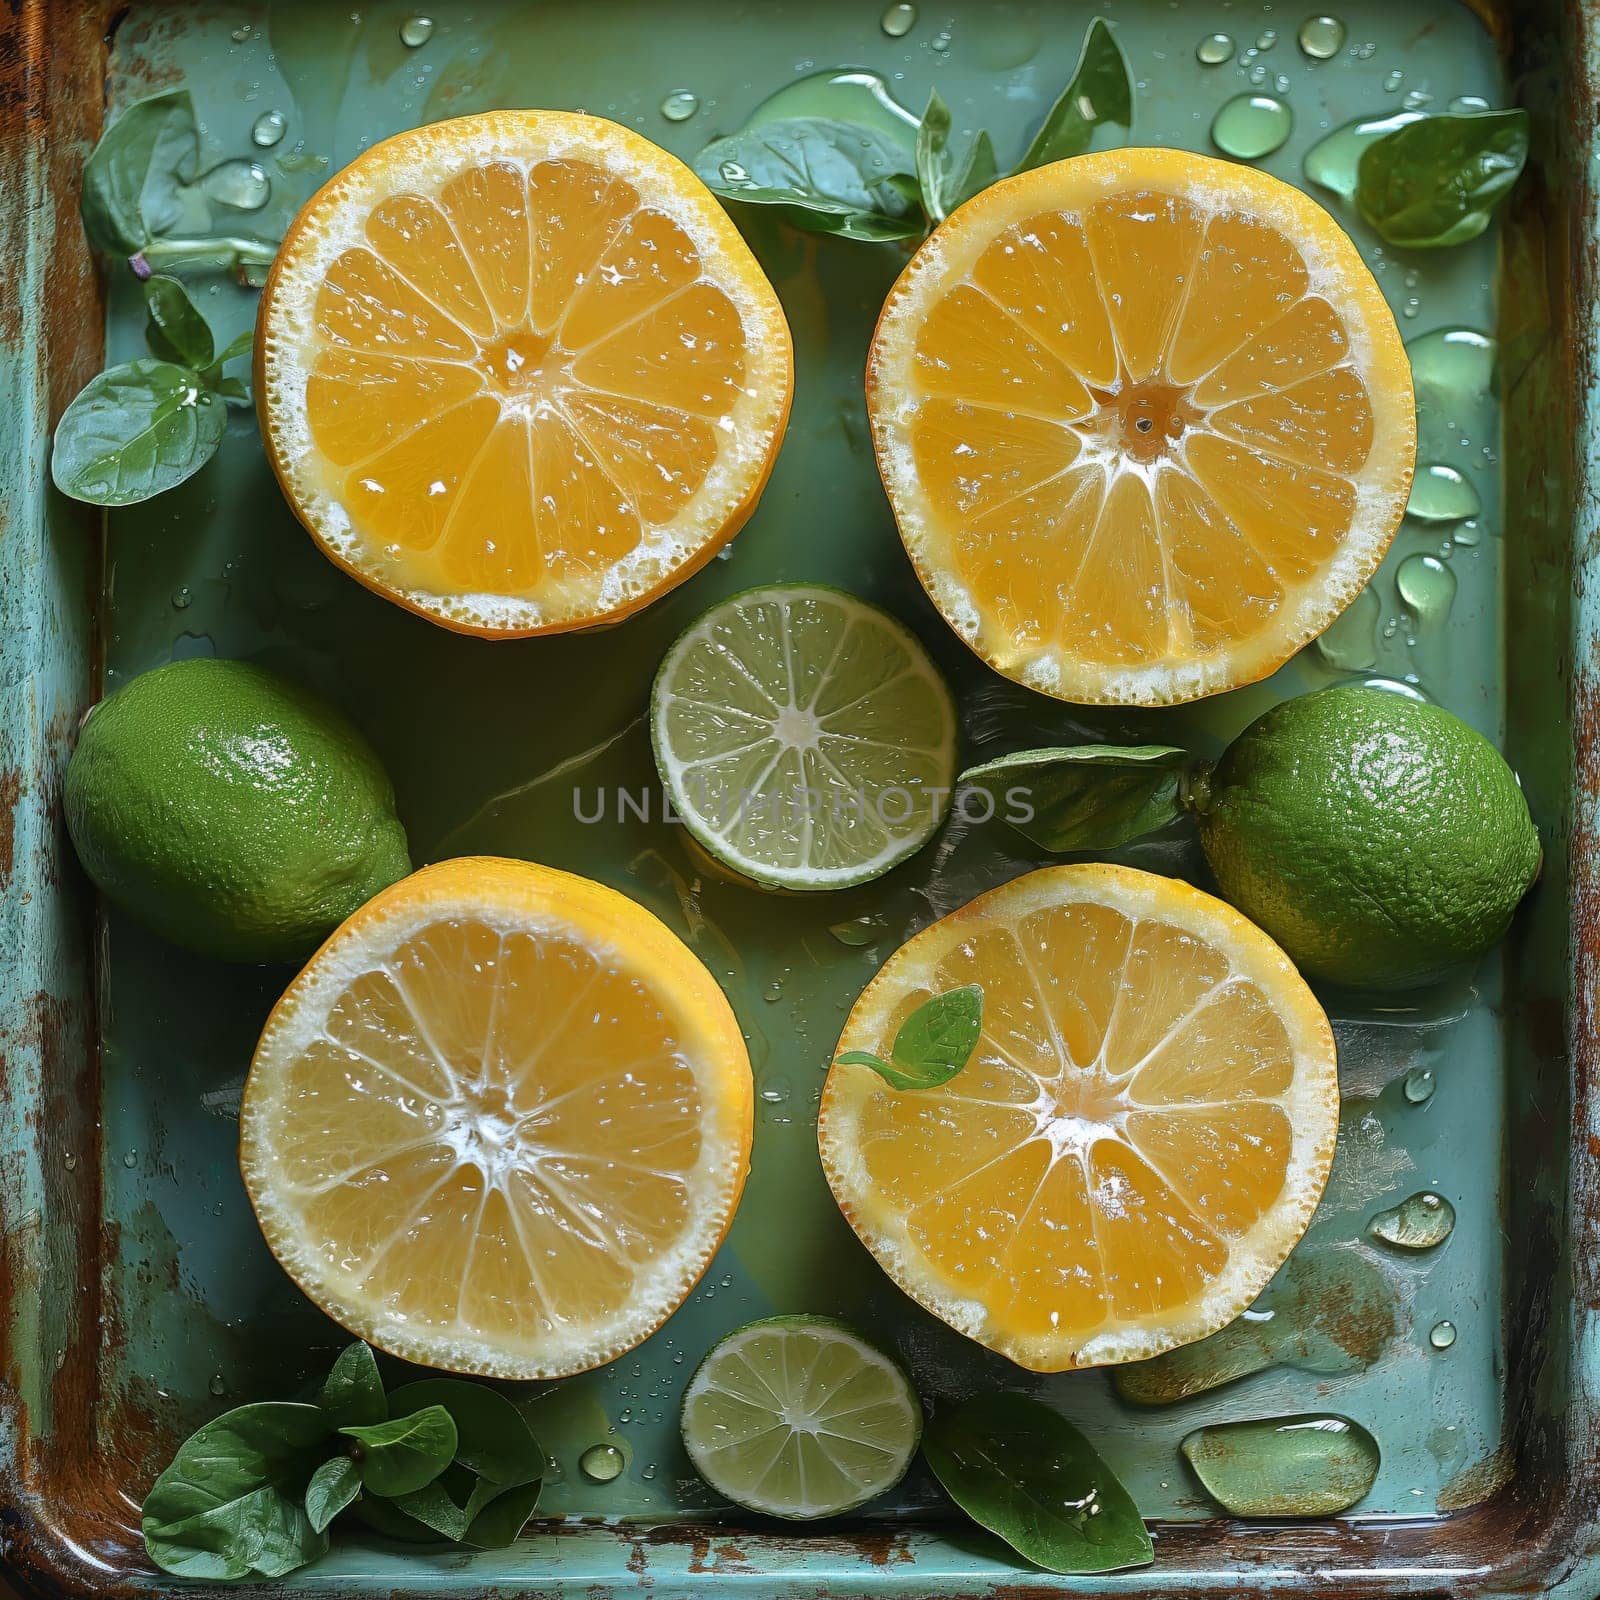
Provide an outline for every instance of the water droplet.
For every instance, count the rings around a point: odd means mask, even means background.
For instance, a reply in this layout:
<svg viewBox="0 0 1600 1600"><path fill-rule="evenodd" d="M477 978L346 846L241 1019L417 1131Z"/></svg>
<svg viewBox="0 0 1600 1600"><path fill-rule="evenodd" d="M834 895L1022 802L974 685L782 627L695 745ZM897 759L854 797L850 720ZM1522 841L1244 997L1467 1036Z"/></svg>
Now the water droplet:
<svg viewBox="0 0 1600 1600"><path fill-rule="evenodd" d="M229 37L235 42L240 43L246 42L252 35L252 26L248 23L244 23L232 30Z"/></svg>
<svg viewBox="0 0 1600 1600"><path fill-rule="evenodd" d="M774 979L765 986L762 992L762 999L769 1004L775 1003L782 997L783 986L780 980Z"/></svg>
<svg viewBox="0 0 1600 1600"><path fill-rule="evenodd" d="M1449 1199L1431 1191L1422 1191L1408 1197L1397 1205L1374 1216L1368 1224L1368 1231L1376 1238L1397 1248L1412 1251L1424 1251L1436 1248L1448 1238L1455 1224L1456 1213Z"/></svg>
<svg viewBox="0 0 1600 1600"><path fill-rule="evenodd" d="M171 604L174 609L181 610L185 609L192 603L192 594L188 586L182 586L173 592L171 596Z"/></svg>
<svg viewBox="0 0 1600 1600"><path fill-rule="evenodd" d="M1383 81L1383 89L1387 92L1393 93L1398 91L1404 83L1404 72L1398 68L1389 72Z"/></svg>
<svg viewBox="0 0 1600 1600"><path fill-rule="evenodd" d="M1442 622L1449 612L1457 590L1457 581L1451 568L1432 554L1413 554L1402 562L1396 573L1396 591L1416 620L1419 630L1426 629Z"/></svg>
<svg viewBox="0 0 1600 1600"><path fill-rule="evenodd" d="M886 930L886 924L882 918L871 915L864 915L853 919L831 925L828 931L838 942L852 948L865 947L881 937Z"/></svg>
<svg viewBox="0 0 1600 1600"><path fill-rule="evenodd" d="M1457 1329L1450 1320L1441 1320L1430 1329L1428 1337L1430 1343L1435 1349L1444 1350L1453 1346L1457 1338Z"/></svg>
<svg viewBox="0 0 1600 1600"><path fill-rule="evenodd" d="M1275 45L1278 36L1276 30L1268 28L1261 31L1258 35L1255 42L1255 49L1262 51L1269 50Z"/></svg>
<svg viewBox="0 0 1600 1600"><path fill-rule="evenodd" d="M1201 39L1196 47L1196 57L1203 65L1219 65L1227 62L1234 56L1236 45L1235 40L1228 34L1219 32L1208 35Z"/></svg>
<svg viewBox="0 0 1600 1600"><path fill-rule="evenodd" d="M1216 1334L1146 1361L1114 1368L1113 1380L1121 1397L1145 1406L1180 1401L1276 1365L1327 1376L1361 1371L1376 1361L1396 1335L1395 1291L1387 1275L1365 1255L1348 1247L1310 1247L1298 1251L1248 1312Z"/></svg>
<svg viewBox="0 0 1600 1600"><path fill-rule="evenodd" d="M405 19L399 26L399 36L403 44L410 48L417 48L427 43L434 31L435 24L432 18L426 15L416 14Z"/></svg>
<svg viewBox="0 0 1600 1600"><path fill-rule="evenodd" d="M642 1469L640 1476L643 1480L648 1481L652 1480L657 1476L658 1468L655 1463L650 1463Z"/></svg>
<svg viewBox="0 0 1600 1600"><path fill-rule="evenodd" d="M781 1104L786 1103L790 1096L790 1089L786 1079L776 1079L759 1093L762 1101L768 1104Z"/></svg>
<svg viewBox="0 0 1600 1600"><path fill-rule="evenodd" d="M1376 592L1369 587L1362 590L1345 610L1318 639L1316 646L1319 655L1332 667L1347 671L1369 670L1375 663L1377 656L1376 634L1381 614L1381 602Z"/></svg>
<svg viewBox="0 0 1600 1600"><path fill-rule="evenodd" d="M1430 703L1430 697L1419 685L1413 682L1384 677L1370 677L1360 681L1362 686L1379 692L1390 693L1421 703ZM1392 630L1386 629L1386 636L1392 633Z"/></svg>
<svg viewBox="0 0 1600 1600"><path fill-rule="evenodd" d="M783 86L755 108L744 124L748 132L777 121L798 117L820 117L837 122L858 123L881 134L908 152L913 149L920 118L898 102L883 76L862 68L836 68L803 77Z"/></svg>
<svg viewBox="0 0 1600 1600"><path fill-rule="evenodd" d="M1381 1462L1378 1445L1368 1431L1348 1418L1323 1413L1221 1424L1201 1428L1182 1440L1182 1450L1208 1493L1234 1515L1265 1517L1308 1517L1333 1515L1348 1509L1369 1493Z"/></svg>
<svg viewBox="0 0 1600 1600"><path fill-rule="evenodd" d="M1279 73L1274 80L1275 89L1281 96L1289 93L1291 86L1291 81L1287 74Z"/></svg>
<svg viewBox="0 0 1600 1600"><path fill-rule="evenodd" d="M125 1168L132 1169L136 1167L138 1162L138 1158L136 1150L129 1149L122 1157L122 1163Z"/></svg>
<svg viewBox="0 0 1600 1600"><path fill-rule="evenodd" d="M683 122L692 117L699 108L699 101L696 94L687 90L680 90L667 94L660 103L659 110L662 117L671 122Z"/></svg>
<svg viewBox="0 0 1600 1600"><path fill-rule="evenodd" d="M1248 77L1249 82L1258 86L1265 82L1268 74L1268 68L1263 64L1258 62L1249 68Z"/></svg>
<svg viewBox="0 0 1600 1600"><path fill-rule="evenodd" d="M1487 110L1490 108L1490 102L1483 96L1468 94L1455 97L1450 102L1448 108L1452 113L1463 114Z"/></svg>
<svg viewBox="0 0 1600 1600"><path fill-rule="evenodd" d="M1320 61L1330 59L1342 48L1346 34L1345 24L1339 19L1330 15L1316 15L1307 18L1301 25L1297 36L1300 49L1309 58Z"/></svg>
<svg viewBox="0 0 1600 1600"><path fill-rule="evenodd" d="M1225 154L1241 160L1255 160L1270 154L1280 148L1288 138L1293 126L1292 114L1287 106L1272 96L1246 93L1231 100L1218 111L1210 130L1213 143Z"/></svg>
<svg viewBox="0 0 1600 1600"><path fill-rule="evenodd" d="M618 1447L608 1444L599 1444L586 1449L580 1457L579 1466L584 1476L597 1483L608 1483L620 1476L626 1465L625 1457Z"/></svg>
<svg viewBox="0 0 1600 1600"><path fill-rule="evenodd" d="M209 200L236 210L253 211L261 209L271 197L271 182L264 168L257 162L244 158L235 158L221 163L200 176L195 185Z"/></svg>
<svg viewBox="0 0 1600 1600"><path fill-rule="evenodd" d="M75 1153L69 1151L64 1154L63 1160L65 1168L69 1172L75 1170L78 1163L78 1159Z"/></svg>
<svg viewBox="0 0 1600 1600"><path fill-rule="evenodd" d="M1417 521L1431 525L1448 524L1476 516L1481 509L1481 500L1475 488L1456 467L1437 462L1421 464L1415 473L1405 514Z"/></svg>
<svg viewBox="0 0 1600 1600"><path fill-rule="evenodd" d="M282 140L286 132L287 120L283 113L273 108L260 114L251 127L252 143L261 148L269 148L276 145Z"/></svg>
<svg viewBox="0 0 1600 1600"><path fill-rule="evenodd" d="M942 31L936 34L930 42L930 47L934 52L942 54L949 50L952 40L952 35L947 31Z"/></svg>
<svg viewBox="0 0 1600 1600"><path fill-rule="evenodd" d="M880 19L880 26L884 34L892 38L901 38L911 31L917 20L917 7L902 0L901 3L890 4L884 11Z"/></svg>
<svg viewBox="0 0 1600 1600"><path fill-rule="evenodd" d="M1401 111L1385 117L1357 119L1328 134L1309 150L1304 159L1304 171L1309 180L1347 199L1352 198L1356 188L1359 161L1365 147L1369 142L1418 119L1423 113Z"/></svg>
<svg viewBox="0 0 1600 1600"><path fill-rule="evenodd" d="M1409 110L1419 110L1431 104L1433 100L1432 94L1419 89L1414 89L1407 92L1402 99L1402 106Z"/></svg>
<svg viewBox="0 0 1600 1600"><path fill-rule="evenodd" d="M1407 1102L1415 1105L1426 1104L1434 1094L1436 1085L1433 1070L1426 1068L1412 1068L1406 1075L1402 1083L1402 1093Z"/></svg>
<svg viewBox="0 0 1600 1600"><path fill-rule="evenodd" d="M208 1385L209 1391L213 1396L220 1397L226 1394L228 1386L222 1373L218 1372L211 1375Z"/></svg>

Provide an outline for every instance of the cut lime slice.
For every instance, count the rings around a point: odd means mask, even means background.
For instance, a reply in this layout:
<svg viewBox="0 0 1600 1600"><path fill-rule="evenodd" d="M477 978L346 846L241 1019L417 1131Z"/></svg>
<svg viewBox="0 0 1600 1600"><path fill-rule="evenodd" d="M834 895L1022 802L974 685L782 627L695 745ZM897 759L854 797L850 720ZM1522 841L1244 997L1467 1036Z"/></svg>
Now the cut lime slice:
<svg viewBox="0 0 1600 1600"><path fill-rule="evenodd" d="M673 804L693 835L721 863L761 886L811 891L842 887L877 878L921 847L939 827L949 807L956 771L956 715L949 691L918 641L903 625L879 609L845 592L809 585L778 585L737 594L708 611L673 644L656 675L651 731L658 765Z"/></svg>
<svg viewBox="0 0 1600 1600"><path fill-rule="evenodd" d="M893 1487L905 1475L923 1431L921 1404L901 1365L844 1323L820 1316L785 1316L751 1323L726 1336L705 1358L685 1391L681 1430L691 1462L712 1489L749 1510L786 1519L807 1520L842 1514Z"/></svg>

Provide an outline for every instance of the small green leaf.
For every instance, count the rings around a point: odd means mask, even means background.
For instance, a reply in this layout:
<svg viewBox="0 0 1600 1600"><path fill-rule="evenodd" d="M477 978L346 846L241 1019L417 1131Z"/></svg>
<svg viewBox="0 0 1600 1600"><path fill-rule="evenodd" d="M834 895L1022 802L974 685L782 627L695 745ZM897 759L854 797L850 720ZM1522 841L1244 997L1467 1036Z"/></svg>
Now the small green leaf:
<svg viewBox="0 0 1600 1600"><path fill-rule="evenodd" d="M506 1486L478 1477L459 1465L451 1467L437 1482L394 1501L364 1500L357 1508L358 1515L376 1531L390 1537L426 1544L441 1538L486 1549L501 1548L513 1542L532 1513L539 1494L540 1482Z"/></svg>
<svg viewBox="0 0 1600 1600"><path fill-rule="evenodd" d="M249 1576L280 1577L326 1552L327 1534L313 1528L302 1503L306 1487L332 1433L332 1420L316 1405L268 1403L239 1407L202 1426L181 1447L147 1494L142 1511L142 1528L148 1553L160 1568L180 1576L229 1582Z"/></svg>
<svg viewBox="0 0 1600 1600"><path fill-rule="evenodd" d="M1087 745L1074 747L1046 747L1009 754L962 772L959 783L989 794L998 816L1038 845L1055 852L1113 849L1162 827L1182 813L1183 775L1194 759L1179 747Z"/></svg>
<svg viewBox="0 0 1600 1600"><path fill-rule="evenodd" d="M1096 129L1105 123L1129 130L1132 124L1132 84L1124 57L1108 24L1098 16L1089 25L1073 76L1036 133L1015 172L1026 171L1048 163L1081 155L1090 149Z"/></svg>
<svg viewBox="0 0 1600 1600"><path fill-rule="evenodd" d="M514 1405L484 1384L461 1379L433 1378L403 1386L388 1397L391 1415L402 1416L436 1405L450 1414L458 1433L455 1460L479 1476L504 1486L533 1482L543 1477L545 1457L541 1446Z"/></svg>
<svg viewBox="0 0 1600 1600"><path fill-rule="evenodd" d="M917 174L923 204L930 220L937 223L974 194L996 180L997 172L992 143L987 133L980 131L975 137L959 170L950 146L951 114L936 89L931 95L918 129L916 147Z"/></svg>
<svg viewBox="0 0 1600 1600"><path fill-rule="evenodd" d="M917 1007L901 1025L894 1040L889 1063L866 1051L848 1051L836 1057L839 1064L869 1066L896 1090L924 1090L941 1086L959 1073L968 1063L981 1035L983 1003L981 987L973 983L932 997Z"/></svg>
<svg viewBox="0 0 1600 1600"><path fill-rule="evenodd" d="M360 1495L362 1488L361 1476L354 1462L346 1455L337 1455L323 1462L313 1474L307 1486L305 1497L305 1512L314 1532L322 1533L334 1519Z"/></svg>
<svg viewBox="0 0 1600 1600"><path fill-rule="evenodd" d="M928 1425L922 1442L926 1459L944 1489L962 1510L1038 1567L1062 1574L1093 1574L1149 1564L1153 1559L1152 1541L1130 1495L1080 1431L1048 1407L1019 1393L981 1394L952 1409L940 1409Z"/></svg>
<svg viewBox="0 0 1600 1600"><path fill-rule="evenodd" d="M1485 231L1494 209L1514 185L1524 168L1529 148L1528 112L1515 109L1429 116L1400 127L1369 144L1361 154L1355 200L1362 217L1388 242L1401 247L1438 248L1468 241Z"/></svg>
<svg viewBox="0 0 1600 1600"><path fill-rule="evenodd" d="M251 403L251 394L248 385L236 378L218 378L211 386L214 392L227 403L239 407L248 407Z"/></svg>
<svg viewBox="0 0 1600 1600"><path fill-rule="evenodd" d="M347 1425L338 1430L360 1447L359 1471L363 1488L392 1499L416 1491L436 1479L456 1456L457 1430L452 1415L441 1406L434 1405L372 1425Z"/></svg>
<svg viewBox="0 0 1600 1600"><path fill-rule="evenodd" d="M362 1341L356 1341L341 1351L314 1402L332 1417L334 1427L367 1426L383 1421L390 1414L381 1378L372 1349Z"/></svg>
<svg viewBox="0 0 1600 1600"><path fill-rule="evenodd" d="M244 331L234 337L214 358L215 365L220 367L237 358L252 352L255 334L253 328Z"/></svg>
<svg viewBox="0 0 1600 1600"><path fill-rule="evenodd" d="M144 288L148 317L145 339L153 355L159 359L198 370L211 366L215 358L213 336L205 319L177 278L164 274L155 274L145 281Z"/></svg>
<svg viewBox="0 0 1600 1600"><path fill-rule="evenodd" d="M802 229L871 241L911 238L924 232L913 174L905 172L906 153L885 135L863 125L810 117L776 119L711 142L700 151L693 163L696 173L723 199L779 207L786 220Z"/></svg>
<svg viewBox="0 0 1600 1600"><path fill-rule="evenodd" d="M192 370L167 362L144 358L102 372L71 402L56 428L51 475L62 493L94 504L117 506L141 502L186 480L215 453L226 427L226 408Z"/></svg>
<svg viewBox="0 0 1600 1600"><path fill-rule="evenodd" d="M207 208L186 193L198 165L199 138L191 97L185 89L149 97L128 107L106 130L85 164L81 198L82 221L92 246L106 253L127 256L140 250L158 236L185 225L205 225Z"/></svg>

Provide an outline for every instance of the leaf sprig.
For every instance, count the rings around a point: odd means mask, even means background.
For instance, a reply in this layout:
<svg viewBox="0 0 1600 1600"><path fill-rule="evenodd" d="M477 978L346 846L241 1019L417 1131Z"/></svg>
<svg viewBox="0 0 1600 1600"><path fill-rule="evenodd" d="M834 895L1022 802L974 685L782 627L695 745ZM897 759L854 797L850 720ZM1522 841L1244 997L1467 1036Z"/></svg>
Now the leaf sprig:
<svg viewBox="0 0 1600 1600"><path fill-rule="evenodd" d="M270 1402L241 1406L207 1423L185 1442L145 1498L141 1523L147 1550L154 1563L174 1575L216 1581L280 1577L318 1558L330 1548L330 1524L347 1509L378 1532L404 1539L498 1548L513 1542L535 1506L544 1468L544 1452L516 1409L496 1392L469 1380L438 1378L408 1384L387 1395L371 1348L358 1341L343 1351L312 1403Z"/></svg>
<svg viewBox="0 0 1600 1600"><path fill-rule="evenodd" d="M839 1065L864 1065L876 1072L894 1089L915 1091L936 1088L950 1081L967 1065L977 1045L982 1029L983 999L981 985L971 984L928 998L909 1014L896 1033L889 1062L863 1049L844 1052L836 1058Z"/></svg>
<svg viewBox="0 0 1600 1600"><path fill-rule="evenodd" d="M144 282L147 312L146 343L152 355L115 366L96 376L68 406L56 428L51 473L57 488L74 499L105 506L134 504L178 485L199 470L218 449L226 427L226 406L250 404L250 391L241 379L225 375L226 365L250 352L254 334L245 331L217 352L209 325L177 278L157 273Z"/></svg>
<svg viewBox="0 0 1600 1600"><path fill-rule="evenodd" d="M707 144L693 161L697 174L724 200L773 207L796 228L872 242L917 239L1001 175L990 134L980 130L960 158L951 146L952 117L949 108L935 90L918 125L914 144L901 144L878 129L853 121L814 116L754 120L740 131ZM1073 76L1046 116L1013 173L1086 152L1100 126L1132 127L1132 84L1123 55L1107 22L1097 17L1089 25Z"/></svg>

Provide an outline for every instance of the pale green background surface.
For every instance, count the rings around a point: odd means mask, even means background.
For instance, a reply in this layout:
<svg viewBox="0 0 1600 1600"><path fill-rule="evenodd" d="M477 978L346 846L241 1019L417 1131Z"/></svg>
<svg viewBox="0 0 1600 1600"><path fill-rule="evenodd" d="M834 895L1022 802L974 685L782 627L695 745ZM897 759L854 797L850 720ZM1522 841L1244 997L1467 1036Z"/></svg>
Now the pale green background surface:
<svg viewBox="0 0 1600 1600"><path fill-rule="evenodd" d="M1425 1516L1500 1444L1503 1088L1498 966L1379 1014L1331 997L1347 1098L1341 1152L1313 1238L1356 1240L1370 1215L1424 1186L1449 1196L1461 1220L1448 1245L1420 1259L1381 1254L1401 1307L1402 1333L1378 1367L1346 1380L1269 1373L1166 1412L1124 1410L1102 1372L1035 1380L942 1327L894 1290L839 1219L818 1169L812 1120L826 1062L848 1004L906 934L1031 862L1013 835L956 826L879 885L813 899L773 899L701 878L678 828L577 824L572 788L652 783L644 710L653 666L678 630L723 593L778 578L831 581L878 600L914 626L953 677L972 760L1032 742L1159 738L1213 750L1278 697L1345 678L1309 651L1269 683L1175 713L1084 713L1011 688L972 659L925 602L901 550L870 458L859 382L870 325L903 256L892 248L805 239L758 220L749 229L794 327L798 386L789 437L760 510L723 560L619 630L492 645L450 635L371 596L325 562L282 504L248 417L235 418L219 458L178 491L108 519L105 619L108 684L186 653L252 657L318 686L353 714L389 762L417 861L473 851L525 856L606 879L661 913L725 982L750 1042L759 1098L753 1174L731 1238L692 1299L654 1339L611 1369L525 1396L554 1462L543 1511L656 1518L715 1509L675 1441L677 1399L696 1358L726 1329L770 1311L815 1310L851 1317L899 1346L930 1397L1014 1384L1048 1396L1100 1443L1149 1517L1212 1514L1176 1451L1180 1437L1204 1420L1331 1408L1365 1423L1381 1441L1384 1467L1360 1515ZM1092 10L1069 5L928 5L904 40L884 37L875 3L436 5L434 38L415 52L399 43L400 6L163 9L136 5L114 41L112 100L134 97L179 71L194 94L210 158L257 155L273 178L276 197L260 224L289 215L316 180L274 164L304 147L341 165L374 138L422 120L500 105L568 105L619 118L686 157L787 80L833 65L873 66L914 109L935 85L955 111L957 140L983 125L1010 159L1069 73ZM113 916L106 945L104 1104L107 1211L120 1218L128 1380L183 1420L298 1384L341 1342L271 1262L252 1221L233 1159L239 1086L259 1024L288 973L219 967L173 951ZM1295 46L1300 7L1114 4L1105 5L1138 83L1136 139L1203 149L1214 109L1249 87L1252 64L1286 76L1296 131L1265 167L1294 181L1307 146L1350 117L1394 110L1407 90L1503 99L1490 40L1455 2L1342 5L1348 47L1333 63L1310 63ZM1407 523L1376 582L1383 632L1377 662L1497 737L1501 734L1498 419L1466 416L1454 459L1484 496L1477 543L1449 548L1460 591L1447 625L1417 635L1393 591L1397 561L1448 539ZM1491 243L1394 260L1342 210L1409 337L1449 323L1493 326ZM1198 853L1178 833L1122 853L1134 865L1199 875ZM601 1488L578 1478L577 1455L607 1438L631 1456L625 1477ZM117 283L109 359L142 352L136 289ZM200 298L222 339L246 323L254 297L228 285ZM1215 69L1194 60L1195 41L1219 26L1238 38L1242 56ZM1415 1065L1432 1066L1440 1087L1426 1107L1405 1104L1398 1079ZM289 117L283 144L254 152L249 124L270 107ZM861 915L881 919L881 937L852 950L827 929ZM680 88L700 95L698 114L674 125L656 108ZM1461 1331L1448 1353L1429 1349L1426 1330L1444 1316ZM933 1503L919 1471L895 1503ZM1277 42L1243 60L1264 28Z"/></svg>

